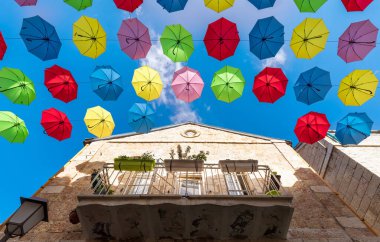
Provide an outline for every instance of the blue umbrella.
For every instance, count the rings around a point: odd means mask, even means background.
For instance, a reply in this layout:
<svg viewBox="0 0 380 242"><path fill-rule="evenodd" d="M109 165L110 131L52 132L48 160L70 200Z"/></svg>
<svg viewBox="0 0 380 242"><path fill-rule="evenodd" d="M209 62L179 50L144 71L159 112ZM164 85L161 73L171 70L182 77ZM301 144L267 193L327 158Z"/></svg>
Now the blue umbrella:
<svg viewBox="0 0 380 242"><path fill-rule="evenodd" d="M120 95L123 91L121 84L121 78L120 74L115 71L111 66L97 66L94 71L90 76L92 88L95 93L102 99L105 101L113 100L117 100Z"/></svg>
<svg viewBox="0 0 380 242"><path fill-rule="evenodd" d="M295 95L297 100L304 103L309 105L324 99L328 92L332 88L330 77L330 73L324 70L317 67L315 67L302 73L301 73L297 81L294 86Z"/></svg>
<svg viewBox="0 0 380 242"><path fill-rule="evenodd" d="M157 0L158 5L159 4L170 13L172 12L179 11L184 9L186 5L188 0Z"/></svg>
<svg viewBox="0 0 380 242"><path fill-rule="evenodd" d="M22 27L20 33L20 35L29 52L30 52L39 58L44 61L47 60L55 59L58 57L60 49L62 44L54 27L49 23L43 19L39 16L32 17L23 19Z"/></svg>
<svg viewBox="0 0 380 242"><path fill-rule="evenodd" d="M148 133L152 128L154 124L153 121L154 110L147 104L143 103L136 103L130 108L129 113L128 122L133 129L138 133Z"/></svg>
<svg viewBox="0 0 380 242"><path fill-rule="evenodd" d="M249 35L250 50L254 54L261 60L275 56L284 43L284 27L276 18L272 16L273 17L268 17L263 19L259 19L251 31Z"/></svg>
<svg viewBox="0 0 380 242"><path fill-rule="evenodd" d="M253 4L257 9L262 9L266 8L273 7L276 1L277 0L249 0L249 2Z"/></svg>
<svg viewBox="0 0 380 242"><path fill-rule="evenodd" d="M369 136L370 136L373 123L373 121L368 117L366 113L350 113L338 122L335 135L339 142L344 145L351 144L359 144L363 140Z"/></svg>

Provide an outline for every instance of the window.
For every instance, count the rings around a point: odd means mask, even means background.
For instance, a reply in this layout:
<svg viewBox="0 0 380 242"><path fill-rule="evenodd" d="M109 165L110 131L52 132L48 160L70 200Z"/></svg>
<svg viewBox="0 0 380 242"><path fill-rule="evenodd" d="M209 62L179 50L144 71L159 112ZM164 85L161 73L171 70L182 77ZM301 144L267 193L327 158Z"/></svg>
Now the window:
<svg viewBox="0 0 380 242"><path fill-rule="evenodd" d="M186 196L193 195L201 195L200 179L184 179L180 181L180 187L179 191L180 195Z"/></svg>
<svg viewBox="0 0 380 242"><path fill-rule="evenodd" d="M151 183L152 178L150 175L150 173L140 173L135 179L131 189L130 192L130 194L140 195L143 194L148 194Z"/></svg>
<svg viewBox="0 0 380 242"><path fill-rule="evenodd" d="M248 195L246 187L244 180L244 178L241 173L225 173L225 177L228 193L230 195Z"/></svg>

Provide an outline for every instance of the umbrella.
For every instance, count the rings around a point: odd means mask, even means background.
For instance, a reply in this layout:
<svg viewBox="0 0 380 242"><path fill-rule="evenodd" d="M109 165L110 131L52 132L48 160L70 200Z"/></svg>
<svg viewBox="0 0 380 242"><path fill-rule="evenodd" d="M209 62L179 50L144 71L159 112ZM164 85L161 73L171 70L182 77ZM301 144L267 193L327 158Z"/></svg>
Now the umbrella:
<svg viewBox="0 0 380 242"><path fill-rule="evenodd" d="M120 95L123 91L120 74L110 66L97 66L93 72L90 77L93 91L104 101L113 100L117 100Z"/></svg>
<svg viewBox="0 0 380 242"><path fill-rule="evenodd" d="M2 60L4 56L7 49L7 46L5 41L1 32L0 33L0 60Z"/></svg>
<svg viewBox="0 0 380 242"><path fill-rule="evenodd" d="M365 10L370 3L372 3L373 0L342 0L342 4L343 3L345 7L348 12L355 11L361 11Z"/></svg>
<svg viewBox="0 0 380 242"><path fill-rule="evenodd" d="M285 95L288 79L280 68L275 68L267 67L259 73L255 78L253 86L253 92L256 96L260 102L274 103L280 98Z"/></svg>
<svg viewBox="0 0 380 242"><path fill-rule="evenodd" d="M99 138L101 138L106 137L112 135L115 126L111 113L99 106L95 106L97 107L90 108L88 109L84 118L84 121L89 132Z"/></svg>
<svg viewBox="0 0 380 242"><path fill-rule="evenodd" d="M36 95L33 82L20 70L18 69L4 67L4 68L0 70L0 93L4 94L11 101L16 104L20 104L29 105L36 97Z"/></svg>
<svg viewBox="0 0 380 242"><path fill-rule="evenodd" d="M330 124L325 114L323 114L315 112L309 112L309 113L299 118L295 127L294 131L300 143L301 142L309 144L312 144L322 139L326 136L330 126Z"/></svg>
<svg viewBox="0 0 380 242"><path fill-rule="evenodd" d="M12 143L24 143L24 142L29 134L29 133L25 124L23 120L18 117L13 113L8 111L0 111L0 136L1 136L7 140Z"/></svg>
<svg viewBox="0 0 380 242"><path fill-rule="evenodd" d="M324 49L329 33L329 32L322 19L312 18L306 18L303 22L294 29L293 32L290 44L290 46L297 58L303 58L310 59L317 55L321 51Z"/></svg>
<svg viewBox="0 0 380 242"><path fill-rule="evenodd" d="M370 99L375 96L376 88L377 90L378 80L371 70L356 70L352 72L341 81L338 92L338 96L345 105L350 106L361 106Z"/></svg>
<svg viewBox="0 0 380 242"><path fill-rule="evenodd" d="M106 34L104 30L100 24L97 19L85 16L82 16L74 23L73 28L73 39L74 43L82 55L93 58L96 58L103 53L106 49Z"/></svg>
<svg viewBox="0 0 380 242"><path fill-rule="evenodd" d="M20 33L22 39L29 52L30 52L42 60L49 60L58 58L59 52L62 45L57 33L54 27L49 23L43 19L39 16L32 17L23 19L22 27Z"/></svg>
<svg viewBox="0 0 380 242"><path fill-rule="evenodd" d="M37 0L15 0L18 5L21 6L35 6L37 4Z"/></svg>
<svg viewBox="0 0 380 242"><path fill-rule="evenodd" d="M324 70L317 67L308 70L300 74L298 79L294 86L295 95L297 100L304 103L309 105L319 101L323 100L332 86L329 72Z"/></svg>
<svg viewBox="0 0 380 242"><path fill-rule="evenodd" d="M159 98L163 88L163 84L161 80L160 75L157 71L147 66L142 66L134 71L133 79L132 80L132 84L137 95L147 101L151 101L156 99Z"/></svg>
<svg viewBox="0 0 380 242"><path fill-rule="evenodd" d="M315 13L322 5L324 5L327 0L294 0L294 1L298 8L300 12L311 12Z"/></svg>
<svg viewBox="0 0 380 242"><path fill-rule="evenodd" d="M44 83L47 88L51 93L53 97L58 99L66 103L76 99L77 97L78 86L74 78L71 73L67 70L57 65L52 66L52 67L45 69L45 78Z"/></svg>
<svg viewBox="0 0 380 242"><path fill-rule="evenodd" d="M263 9L273 7L276 1L277 0L249 0L249 2L253 4L256 8L260 10L261 9Z"/></svg>
<svg viewBox="0 0 380 242"><path fill-rule="evenodd" d="M69 120L65 113L62 112L54 108L49 108L51 109L43 110L42 115L41 122L40 122L44 129L44 133L60 141L70 138L72 130L72 125Z"/></svg>
<svg viewBox="0 0 380 242"><path fill-rule="evenodd" d="M224 18L220 18L220 19L208 25L207 31L204 38L204 42L209 55L219 60L222 60L229 57L233 55L238 45L240 40L236 24Z"/></svg>
<svg viewBox="0 0 380 242"><path fill-rule="evenodd" d="M230 66L226 66L221 69L217 71L214 75L211 86L213 92L217 99L225 102L230 103L242 96L243 90L244 90L245 80L240 70L236 68Z"/></svg>
<svg viewBox="0 0 380 242"><path fill-rule="evenodd" d="M204 84L199 72L198 71L188 67L184 67L174 73L173 81L171 85L175 94L177 98L186 102L192 102L200 97L203 90Z"/></svg>
<svg viewBox="0 0 380 242"><path fill-rule="evenodd" d="M218 13L219 13L233 6L235 1L236 0L204 0L204 2L205 6L213 10Z"/></svg>
<svg viewBox="0 0 380 242"><path fill-rule="evenodd" d="M135 103L129 110L128 122L131 127L138 133L147 133L151 130L154 125L153 120L154 111L153 110L148 104L142 103Z"/></svg>
<svg viewBox="0 0 380 242"><path fill-rule="evenodd" d="M130 58L135 59L145 58L151 47L151 41L149 31L147 27L136 18L131 18L123 21L118 32L118 36L119 42L121 48Z"/></svg>
<svg viewBox="0 0 380 242"><path fill-rule="evenodd" d="M80 11L85 9L91 6L92 6L92 0L65 0L63 1L77 10Z"/></svg>
<svg viewBox="0 0 380 242"><path fill-rule="evenodd" d="M164 9L168 11L169 13L179 11L184 9L186 5L188 0L157 0L157 3L161 5Z"/></svg>
<svg viewBox="0 0 380 242"><path fill-rule="evenodd" d="M115 5L120 9L125 10L132 13L133 12L143 3L143 0L114 0Z"/></svg>
<svg viewBox="0 0 380 242"><path fill-rule="evenodd" d="M284 43L284 27L276 18L272 16L273 17L268 17L263 19L259 19L251 31L249 35L250 51L260 59L260 60L276 56L276 55Z"/></svg>
<svg viewBox="0 0 380 242"><path fill-rule="evenodd" d="M347 63L355 61L363 60L372 49L376 47L376 44L378 32L378 28L373 25L370 20L368 20L352 23L340 37L338 47L338 55Z"/></svg>
<svg viewBox="0 0 380 242"><path fill-rule="evenodd" d="M368 117L366 113L350 113L347 115L338 122L335 135L339 142L344 145L351 144L358 144L370 135L373 124L373 121Z"/></svg>
<svg viewBox="0 0 380 242"><path fill-rule="evenodd" d="M175 62L183 62L187 61L192 54L194 50L192 35L180 24L170 25L166 26L161 36L160 41L164 54L168 57Z"/></svg>

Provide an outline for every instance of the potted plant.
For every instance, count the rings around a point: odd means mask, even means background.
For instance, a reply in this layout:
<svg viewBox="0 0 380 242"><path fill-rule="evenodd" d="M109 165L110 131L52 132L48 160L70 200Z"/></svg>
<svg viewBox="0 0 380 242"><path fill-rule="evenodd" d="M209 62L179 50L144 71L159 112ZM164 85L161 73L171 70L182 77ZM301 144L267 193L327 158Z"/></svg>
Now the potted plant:
<svg viewBox="0 0 380 242"><path fill-rule="evenodd" d="M153 170L155 166L155 162L154 155L150 152L146 152L139 156L127 156L123 155L118 157L114 159L114 169L118 170L133 171L151 171Z"/></svg>
<svg viewBox="0 0 380 242"><path fill-rule="evenodd" d="M207 151L201 151L197 154L190 155L191 149L190 145L186 147L185 151L184 152L180 144L177 147L177 159L176 159L174 150L172 149L169 155L170 155L171 159L165 159L164 161L166 169L170 171L203 171L204 167L204 163L207 159L208 154L210 153Z"/></svg>

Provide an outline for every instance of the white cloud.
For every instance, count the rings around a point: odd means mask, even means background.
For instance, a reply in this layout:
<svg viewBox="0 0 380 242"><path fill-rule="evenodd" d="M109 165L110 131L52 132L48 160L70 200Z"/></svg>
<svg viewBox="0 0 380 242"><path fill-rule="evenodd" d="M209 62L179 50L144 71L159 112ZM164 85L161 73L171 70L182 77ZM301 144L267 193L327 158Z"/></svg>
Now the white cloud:
<svg viewBox="0 0 380 242"><path fill-rule="evenodd" d="M268 66L269 67L275 67L284 66L286 62L287 58L287 55L285 51L281 48L275 57L266 59L262 61L262 66L263 68Z"/></svg>

